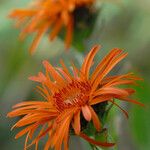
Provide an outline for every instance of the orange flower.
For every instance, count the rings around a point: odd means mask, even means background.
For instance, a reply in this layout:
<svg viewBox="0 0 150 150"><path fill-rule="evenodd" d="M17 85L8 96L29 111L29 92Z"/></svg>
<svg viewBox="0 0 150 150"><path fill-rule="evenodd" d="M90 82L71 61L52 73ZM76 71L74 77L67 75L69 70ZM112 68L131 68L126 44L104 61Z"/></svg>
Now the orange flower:
<svg viewBox="0 0 150 150"><path fill-rule="evenodd" d="M32 33L36 33L36 35L30 49L30 52L33 53L36 48L37 47L40 40L44 33L49 32L50 32L50 40L53 40L57 35L63 27L65 27L67 31L66 32L66 38L65 40L66 48L70 48L69 47L71 43L73 34L74 18L74 14L75 10L81 7L87 7L91 5L95 0L37 0L36 2L32 3L32 4L31 8L25 9L18 9L13 11L10 15L11 18L13 18L17 19L17 24L15 25L19 26L22 24L26 25L25 26L22 31L20 36L23 40L28 34Z"/></svg>
<svg viewBox="0 0 150 150"><path fill-rule="evenodd" d="M97 105L104 102L108 102L112 103L118 107L127 116L128 116L127 112L120 107L113 99L120 99L118 100L134 103L142 106L144 105L139 102L130 98L130 97L135 91L130 88L120 88L117 86L121 85L136 84L135 80L140 80L131 73L121 75L111 76L106 76L120 61L126 57L127 53L123 53L120 49L116 48L110 51L110 53L98 64L96 68L90 76L90 69L93 64L93 60L100 47L96 45L88 54L84 60L84 61L80 70L72 63L72 75L68 70L63 61L61 61L62 68L58 67L54 68L48 61L42 61L46 71L45 75L41 72L36 76L29 77L31 78L29 79L40 83L42 85L37 87L39 91L46 101L33 101L23 102L14 106L14 110L7 115L10 117L25 116L15 124L12 128L26 127L16 135L16 139L27 133L25 145L25 149L29 146L33 144L37 146L40 139L48 133L49 137L45 146L44 150L50 149L48 147L53 147L57 150L61 150L62 143L64 143L64 149L68 150L69 133L71 126L74 130L75 134L78 135L93 144L100 146L109 147L115 145L112 143L102 142L89 138L81 129L80 116L83 115L83 117L88 123L92 120L95 127L97 131L101 131L102 125L92 105ZM33 140L31 144L27 146L28 138L32 139L34 133L41 125L42 128L39 134Z"/></svg>

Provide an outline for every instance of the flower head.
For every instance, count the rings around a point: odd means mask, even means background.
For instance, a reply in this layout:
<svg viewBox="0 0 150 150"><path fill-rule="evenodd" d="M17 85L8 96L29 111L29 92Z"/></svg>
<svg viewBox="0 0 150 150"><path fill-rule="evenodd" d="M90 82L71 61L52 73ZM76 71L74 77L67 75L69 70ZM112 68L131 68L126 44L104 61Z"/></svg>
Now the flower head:
<svg viewBox="0 0 150 150"><path fill-rule="evenodd" d="M98 115L96 113L93 106L98 105L104 102L108 102L112 103L118 107L127 116L128 116L127 112L120 107L113 99L116 99L141 105L144 105L139 102L130 98L130 97L135 91L131 88L121 88L117 86L122 85L135 84L136 80L140 80L131 73L120 75L112 76L108 76L108 74L120 61L126 57L127 53L123 53L120 49L116 48L110 51L110 52L97 66L94 71L90 75L90 69L94 62L93 60L100 47L95 45L85 58L80 70L72 63L72 73L68 70L63 61L61 61L61 67L54 67L47 61L42 61L46 71L45 75L41 72L36 76L29 77L32 80L40 83L42 85L37 87L39 91L46 101L33 101L23 102L14 106L14 110L7 115L10 117L25 116L17 122L13 127L14 128L25 127L15 136L18 138L23 135L27 133L27 136L25 144L25 149L29 146L33 144L37 146L40 139L47 134L48 135L48 139L44 149L45 150L50 149L48 148L53 147L57 150L60 150L62 146L62 143L64 143L64 149L68 150L68 144L70 129L73 129L75 134L83 138L93 144L100 146L109 147L114 145L113 143L101 142L90 138L86 135L82 129L82 125L80 121L81 117L88 122L93 121L94 126L98 132L102 130L102 125ZM33 139L32 143L27 146L28 138L32 139L35 131L42 126L40 133Z"/></svg>
<svg viewBox="0 0 150 150"><path fill-rule="evenodd" d="M17 19L17 26L24 24L24 27L20 35L21 39L24 39L28 34L32 33L36 33L36 35L31 46L30 51L32 53L33 53L37 46L44 33L49 32L50 32L49 38L52 40L57 36L60 31L64 26L66 29L66 38L65 40L66 48L69 48L70 45L72 40L74 24L75 23L74 16L75 13L78 8L85 8L90 7L90 5L96 0L37 0L33 3L32 3L31 7L27 9L18 9L13 11L10 15L11 18L13 18Z"/></svg>

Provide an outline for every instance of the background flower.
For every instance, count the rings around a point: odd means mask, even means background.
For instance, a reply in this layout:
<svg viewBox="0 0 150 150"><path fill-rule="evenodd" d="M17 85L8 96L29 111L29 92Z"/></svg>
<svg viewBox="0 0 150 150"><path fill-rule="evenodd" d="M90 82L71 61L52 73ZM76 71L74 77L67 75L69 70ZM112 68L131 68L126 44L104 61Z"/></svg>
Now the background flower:
<svg viewBox="0 0 150 150"><path fill-rule="evenodd" d="M16 25L17 26L23 26L23 28L20 35L20 38L23 39L28 35L32 33L36 33L36 35L32 43L30 50L32 54L36 48L37 47L40 40L45 33L48 32L50 40L52 40L58 35L60 31L65 29L66 30L65 41L66 48L68 49L71 45L72 40L74 31L74 28L78 27L82 23L84 23L84 20L87 21L88 28L90 28L90 21L93 21L91 17L90 10L92 9L92 5L94 4L95 0L55 0L57 1L51 0L33 0L32 4L29 8L23 9L17 9L13 11L10 13L10 17L17 20ZM85 30L84 27L82 27L82 30ZM84 24L81 25L84 26Z"/></svg>

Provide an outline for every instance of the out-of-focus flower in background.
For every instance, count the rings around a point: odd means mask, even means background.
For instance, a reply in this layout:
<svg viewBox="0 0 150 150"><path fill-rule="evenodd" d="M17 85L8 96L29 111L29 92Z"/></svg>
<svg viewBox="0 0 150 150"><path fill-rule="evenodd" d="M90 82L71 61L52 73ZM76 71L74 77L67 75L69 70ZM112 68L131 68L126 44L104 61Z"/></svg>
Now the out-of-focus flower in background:
<svg viewBox="0 0 150 150"><path fill-rule="evenodd" d="M18 9L14 10L10 13L10 17L17 20L16 25L17 27L21 25L23 27L20 36L21 39L24 39L26 36L32 34L30 33L34 33L36 34L31 46L30 51L32 54L36 48L37 47L40 40L47 31L49 35L49 39L52 40L62 31L62 33L64 29L66 30L65 41L66 49L68 49L71 45L72 40L74 31L73 31L75 27L82 26L83 28L83 23L82 25L83 20L88 21L88 28L92 21L90 17L90 13L94 13L91 11L92 7L92 6L95 1L96 0L34 0L29 8L25 9ZM64 34L63 32L62 35Z"/></svg>
<svg viewBox="0 0 150 150"><path fill-rule="evenodd" d="M121 88L117 86L124 85L131 85L136 83L136 81L141 79L130 73L121 75L108 76L108 74L120 61L126 57L127 53L123 53L123 51L117 48L115 48L106 56L103 59L97 66L90 76L90 69L94 62L93 60L100 47L96 46L86 55L80 70L72 63L72 73L68 70L63 61L61 61L62 67L54 67L47 61L42 61L46 71L45 75L41 72L36 76L29 77L32 80L38 82L42 85L36 87L40 93L46 101L33 101L23 102L18 104L14 106L14 110L7 115L10 117L25 116L17 122L13 127L14 128L26 127L22 130L16 135L16 139L27 133L25 145L25 149L35 143L37 148L38 146L39 140L48 133L49 137L45 145L45 150L49 149L50 147L54 147L56 149L61 149L63 142L64 144L64 149L68 150L68 142L71 130L72 129L74 130L74 134L78 135L86 140L91 143L95 145L106 147L114 146L114 143L111 143L96 141L87 136L84 132L86 130L88 122L93 121L93 126L97 129L92 131L94 135L98 132L102 131L103 127L100 116L96 114L96 109L94 106L101 104L105 106L105 102L109 102L115 104L128 118L128 113L117 104L113 99L120 99L118 100L134 103L142 106L144 105L139 102L130 98L130 96L135 92L133 88ZM37 136L33 139L32 143L28 145L28 138L32 139L35 131L41 126L42 126L41 130Z"/></svg>

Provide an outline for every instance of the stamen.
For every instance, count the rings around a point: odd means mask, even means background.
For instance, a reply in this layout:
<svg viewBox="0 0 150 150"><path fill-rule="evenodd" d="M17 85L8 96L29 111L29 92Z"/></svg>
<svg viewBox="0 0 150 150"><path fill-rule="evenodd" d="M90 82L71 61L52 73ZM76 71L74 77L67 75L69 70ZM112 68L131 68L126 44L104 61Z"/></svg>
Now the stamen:
<svg viewBox="0 0 150 150"><path fill-rule="evenodd" d="M91 89L90 84L87 82L73 81L67 85L54 94L53 98L54 98L55 103L56 107L59 111L63 111L65 109L75 106L82 106L86 104L89 98L89 93Z"/></svg>

